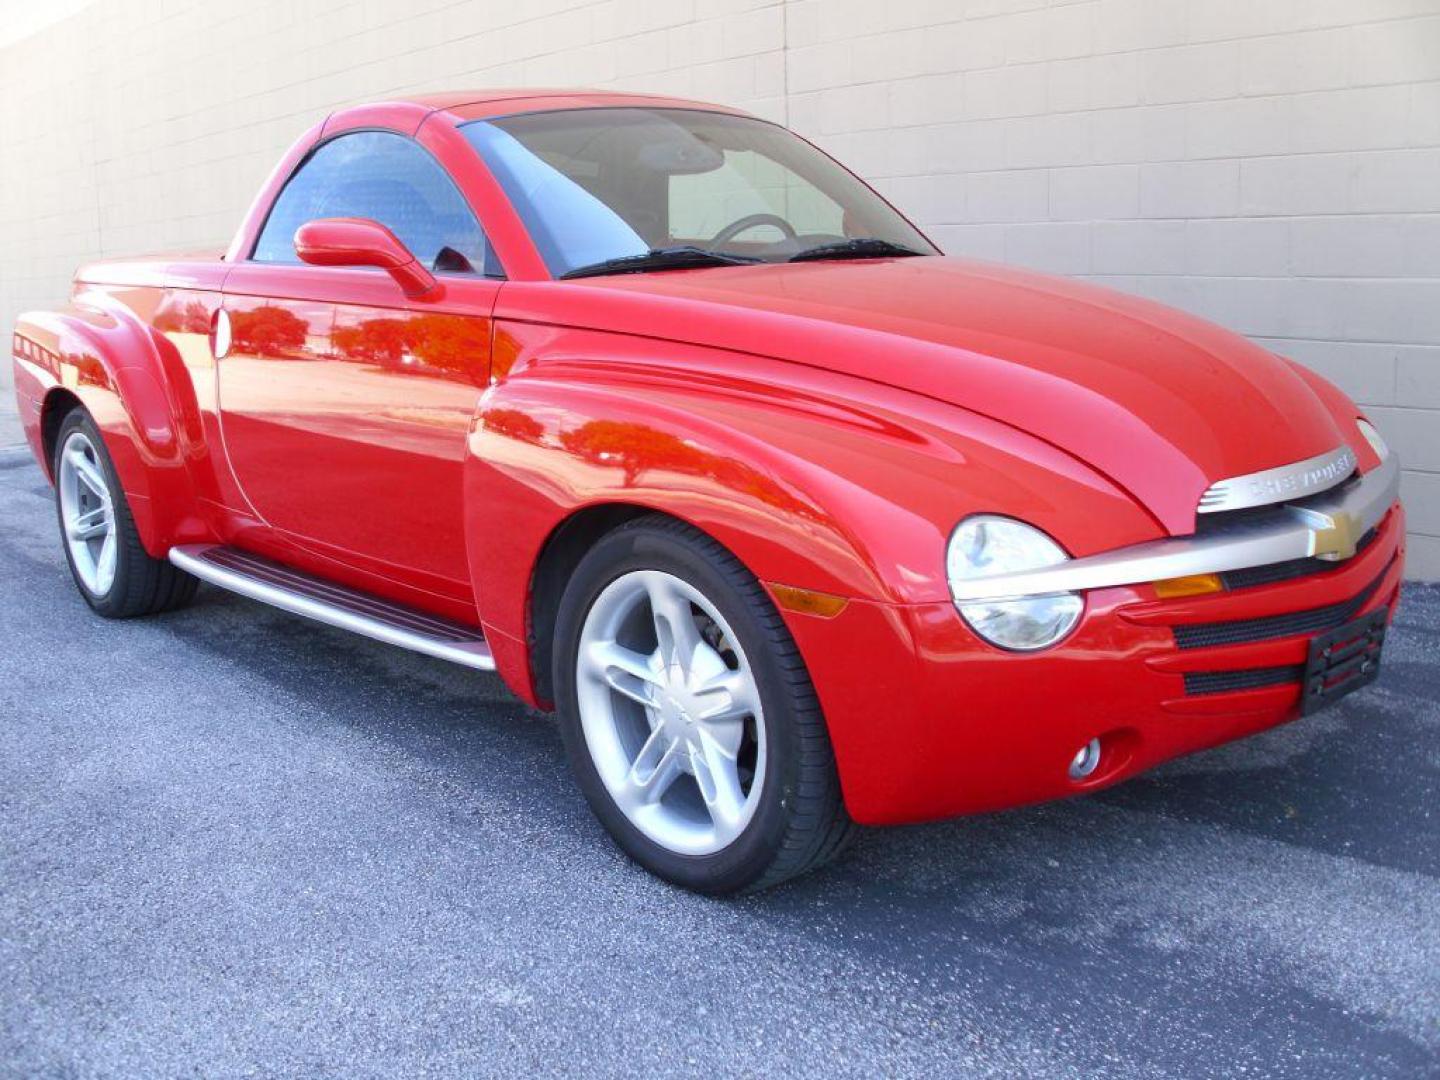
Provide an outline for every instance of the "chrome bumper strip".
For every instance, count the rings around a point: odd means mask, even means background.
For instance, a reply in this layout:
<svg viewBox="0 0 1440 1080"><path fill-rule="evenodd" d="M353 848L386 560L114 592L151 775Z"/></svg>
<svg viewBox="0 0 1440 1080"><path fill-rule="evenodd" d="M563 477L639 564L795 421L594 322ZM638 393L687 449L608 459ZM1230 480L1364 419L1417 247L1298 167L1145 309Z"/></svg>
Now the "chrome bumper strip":
<svg viewBox="0 0 1440 1080"><path fill-rule="evenodd" d="M1236 523L1201 534L1147 542L1031 571L949 582L956 602L991 601L1126 585L1198 574L1223 572L1312 557L1340 560L1351 556L1364 533L1379 523L1398 498L1400 468L1397 456L1392 452L1374 469L1353 483L1307 499L1304 506L1282 505L1283 515Z"/></svg>

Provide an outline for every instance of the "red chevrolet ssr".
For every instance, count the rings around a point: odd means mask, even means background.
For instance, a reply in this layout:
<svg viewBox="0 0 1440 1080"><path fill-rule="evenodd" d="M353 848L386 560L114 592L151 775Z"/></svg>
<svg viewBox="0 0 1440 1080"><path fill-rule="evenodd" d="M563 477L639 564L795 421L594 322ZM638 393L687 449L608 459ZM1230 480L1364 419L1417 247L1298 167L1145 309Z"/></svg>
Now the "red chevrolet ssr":
<svg viewBox="0 0 1440 1080"><path fill-rule="evenodd" d="M1141 299L1017 269L947 257L862 181L787 129L722 107L644 95L513 90L455 94L343 109L306 132L277 166L225 253L109 261L81 268L65 309L22 316L12 346L26 436L53 482L65 553L84 600L107 618L162 612L189 602L199 581L472 669L495 670L526 703L556 711L578 785L619 846L653 873L716 894L769 885L832 858L859 824L898 824L1096 791L1167 759L1294 719L1374 679L1402 573L1404 530L1396 459L1353 402L1317 375L1219 327Z"/></svg>

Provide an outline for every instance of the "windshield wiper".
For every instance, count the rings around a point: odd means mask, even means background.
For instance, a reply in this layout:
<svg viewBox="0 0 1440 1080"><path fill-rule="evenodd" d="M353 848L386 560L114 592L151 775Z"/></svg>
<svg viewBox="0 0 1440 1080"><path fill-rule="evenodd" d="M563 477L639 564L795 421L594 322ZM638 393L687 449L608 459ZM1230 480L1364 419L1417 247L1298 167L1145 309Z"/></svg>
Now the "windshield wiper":
<svg viewBox="0 0 1440 1080"><path fill-rule="evenodd" d="M903 245L877 238L854 238L821 245L804 250L790 257L787 261L794 262L814 260L921 256L925 253Z"/></svg>
<svg viewBox="0 0 1440 1080"><path fill-rule="evenodd" d="M763 261L755 257L726 254L690 245L651 249L644 253L618 257L579 267L560 274L563 279L654 270L679 269L729 265L749 265Z"/></svg>

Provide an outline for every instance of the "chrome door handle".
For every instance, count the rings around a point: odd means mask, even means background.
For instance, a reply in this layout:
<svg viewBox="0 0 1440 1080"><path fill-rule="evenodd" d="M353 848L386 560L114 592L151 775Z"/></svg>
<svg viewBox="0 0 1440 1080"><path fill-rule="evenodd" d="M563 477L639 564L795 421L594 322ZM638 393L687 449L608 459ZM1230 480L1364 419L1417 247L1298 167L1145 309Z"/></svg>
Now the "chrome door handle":
<svg viewBox="0 0 1440 1080"><path fill-rule="evenodd" d="M229 353L232 343L232 333L230 317L225 309L222 307L217 310L214 319L211 336L212 351L216 360L222 359Z"/></svg>

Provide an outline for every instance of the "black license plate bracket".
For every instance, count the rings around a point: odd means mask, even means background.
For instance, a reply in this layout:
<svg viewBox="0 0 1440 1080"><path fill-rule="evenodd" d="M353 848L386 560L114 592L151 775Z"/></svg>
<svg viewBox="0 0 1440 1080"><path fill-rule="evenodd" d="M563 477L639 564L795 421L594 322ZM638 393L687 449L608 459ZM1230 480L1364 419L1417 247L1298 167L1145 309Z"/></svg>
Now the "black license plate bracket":
<svg viewBox="0 0 1440 1080"><path fill-rule="evenodd" d="M1302 715L1309 715L1375 680L1379 673L1380 657L1388 622L1388 608L1381 608L1359 619L1317 636L1310 643L1302 690Z"/></svg>

